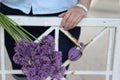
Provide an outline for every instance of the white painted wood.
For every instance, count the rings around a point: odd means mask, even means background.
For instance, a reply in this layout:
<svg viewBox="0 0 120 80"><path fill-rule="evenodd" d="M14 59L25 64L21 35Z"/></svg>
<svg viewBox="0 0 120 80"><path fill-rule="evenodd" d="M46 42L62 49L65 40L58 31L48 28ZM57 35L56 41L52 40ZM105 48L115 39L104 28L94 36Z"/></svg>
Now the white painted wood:
<svg viewBox="0 0 120 80"><path fill-rule="evenodd" d="M100 70L95 71L91 71L87 70L88 71L80 70L76 70L74 71L66 71L65 75L66 74L73 75L106 75L108 72L106 71L98 71ZM5 70L5 74L23 74L21 70ZM109 70L109 75L113 75L111 74L114 72L110 71ZM0 74L2 74L2 71L0 71Z"/></svg>
<svg viewBox="0 0 120 80"><path fill-rule="evenodd" d="M47 30L37 38L38 39L34 41L37 42L41 40L42 38L43 37L47 35L53 31L54 29L54 27L51 27Z"/></svg>
<svg viewBox="0 0 120 80"><path fill-rule="evenodd" d="M59 49L59 28L57 26L55 29L55 50L58 51Z"/></svg>
<svg viewBox="0 0 120 80"><path fill-rule="evenodd" d="M22 25L28 25L39 26L37 25L46 26L60 26L61 18L55 17L30 17L26 16L28 17L24 16L8 16L19 24ZM87 26L91 27L102 26L100 27L106 26L110 27L111 26L119 26L120 24L120 19L106 18L86 18L82 20L78 25L79 26Z"/></svg>
<svg viewBox="0 0 120 80"><path fill-rule="evenodd" d="M108 29L109 28L106 28L104 29L93 38L88 42L86 47L88 47L98 40L98 39L106 33L107 33Z"/></svg>
<svg viewBox="0 0 120 80"><path fill-rule="evenodd" d="M106 80L109 80L110 78L110 76L109 72L110 74L111 64L112 53L113 43L112 45L113 41L112 37L113 35L113 29L111 28L109 28L109 37L108 46L108 50L106 51L108 51L107 55L107 59L106 72L107 70L106 76Z"/></svg>
<svg viewBox="0 0 120 80"><path fill-rule="evenodd" d="M2 27L0 27L0 42L1 40L0 45L1 43L0 48L1 61L1 68L2 74L1 72L2 76L2 80L6 80L5 77L5 59L4 46L4 31Z"/></svg>
<svg viewBox="0 0 120 80"><path fill-rule="evenodd" d="M116 29L115 43L115 47L114 58L113 71L113 76L112 80L120 80L120 27L119 25Z"/></svg>
<svg viewBox="0 0 120 80"><path fill-rule="evenodd" d="M88 71L81 71L77 70L75 71L67 71L66 74L75 75L103 75L107 74L107 71L92 71L86 70ZM109 74L112 75L112 71L110 71Z"/></svg>

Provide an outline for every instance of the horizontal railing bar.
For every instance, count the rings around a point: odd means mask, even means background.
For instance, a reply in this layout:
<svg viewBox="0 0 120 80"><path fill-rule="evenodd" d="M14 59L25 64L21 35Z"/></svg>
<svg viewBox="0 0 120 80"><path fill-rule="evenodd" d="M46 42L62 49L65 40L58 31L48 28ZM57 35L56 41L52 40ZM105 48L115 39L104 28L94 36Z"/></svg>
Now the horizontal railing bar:
<svg viewBox="0 0 120 80"><path fill-rule="evenodd" d="M106 75L107 74L112 75L112 71L109 72L109 73L106 71L67 71L66 74L75 75Z"/></svg>
<svg viewBox="0 0 120 80"><path fill-rule="evenodd" d="M39 25L44 26L60 26L61 18L55 17L36 17L22 16L8 16L19 24L22 25L26 25L30 26L28 25L35 26L41 26ZM91 27L92 25L92 27L101 26L102 27L106 26L110 27L113 26L111 27L116 27L120 25L120 19L112 18L86 18L82 20L78 25L79 26L87 26Z"/></svg>
<svg viewBox="0 0 120 80"><path fill-rule="evenodd" d="M109 73L106 71L80 71L76 70L74 71L67 71L66 74L73 75L77 75L75 74L80 75L106 75L107 74L112 75L112 71L109 72ZM5 74L23 74L21 70L7 70L6 69ZM2 74L2 71L0 71L0 74Z"/></svg>

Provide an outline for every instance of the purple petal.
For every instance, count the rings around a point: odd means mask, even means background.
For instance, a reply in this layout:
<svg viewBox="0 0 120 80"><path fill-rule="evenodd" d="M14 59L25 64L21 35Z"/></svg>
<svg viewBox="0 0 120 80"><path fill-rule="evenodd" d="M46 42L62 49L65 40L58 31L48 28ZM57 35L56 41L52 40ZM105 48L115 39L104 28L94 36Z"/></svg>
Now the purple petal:
<svg viewBox="0 0 120 80"><path fill-rule="evenodd" d="M79 59L82 55L82 53L84 49L84 47L85 47L83 43L80 43L82 47L80 48L82 49L77 49L77 47L76 46L70 49L68 53L68 57L71 61L75 61Z"/></svg>

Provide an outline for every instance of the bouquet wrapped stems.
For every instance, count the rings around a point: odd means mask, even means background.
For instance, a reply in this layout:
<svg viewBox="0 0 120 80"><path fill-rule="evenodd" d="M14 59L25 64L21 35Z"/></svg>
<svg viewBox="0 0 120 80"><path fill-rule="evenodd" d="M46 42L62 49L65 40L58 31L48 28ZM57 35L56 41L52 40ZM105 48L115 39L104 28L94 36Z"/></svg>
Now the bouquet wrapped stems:
<svg viewBox="0 0 120 80"><path fill-rule="evenodd" d="M37 39L35 36L34 38L34 36L24 29L19 25L13 21L13 20L1 13L0 14L0 24L10 35L16 42L20 41L22 39L29 41L33 41L28 37L31 36L32 38ZM28 35L29 35L29 36L28 36Z"/></svg>
<svg viewBox="0 0 120 80"><path fill-rule="evenodd" d="M74 41L74 43L77 47L78 48L80 49L82 47L76 38L73 37L69 32L62 29L60 29L73 43Z"/></svg>
<svg viewBox="0 0 120 80"><path fill-rule="evenodd" d="M82 55L83 49L84 51L85 45L83 43L79 43L77 39L72 36L69 32L62 29L60 29L72 42L77 46L75 47L70 49L68 55L69 59L62 64L62 66L68 66L71 62L76 60L80 58ZM77 53L74 53L75 52ZM78 55L75 55L76 54ZM73 57L73 55L74 55L74 56Z"/></svg>

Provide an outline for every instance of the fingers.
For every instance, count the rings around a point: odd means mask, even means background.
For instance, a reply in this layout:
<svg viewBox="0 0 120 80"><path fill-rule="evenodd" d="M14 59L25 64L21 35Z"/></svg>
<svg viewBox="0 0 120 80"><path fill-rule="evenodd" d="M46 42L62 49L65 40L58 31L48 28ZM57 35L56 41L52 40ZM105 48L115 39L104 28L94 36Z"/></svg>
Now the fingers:
<svg viewBox="0 0 120 80"><path fill-rule="evenodd" d="M63 18L64 17L66 12L59 14L58 17Z"/></svg>
<svg viewBox="0 0 120 80"><path fill-rule="evenodd" d="M76 20L76 16L72 14L70 16L66 21L64 26L62 27L66 30L68 30L73 27L74 24Z"/></svg>
<svg viewBox="0 0 120 80"><path fill-rule="evenodd" d="M76 15L71 15L66 22L66 25L64 27L65 30L69 30L73 28L78 24L81 19L81 17Z"/></svg>
<svg viewBox="0 0 120 80"><path fill-rule="evenodd" d="M71 16L71 12L67 11L64 16L61 22L61 26L64 28L68 23L67 22L68 18Z"/></svg>
<svg viewBox="0 0 120 80"><path fill-rule="evenodd" d="M65 20L64 25L62 25L65 30L69 30L72 29L77 26L77 25L84 17L84 15L79 15L72 13L71 13L69 17Z"/></svg>
<svg viewBox="0 0 120 80"><path fill-rule="evenodd" d="M76 18L75 24L74 22L73 27L69 28L71 29L77 26L77 24L83 19L80 17L79 16L77 20Z"/></svg>
<svg viewBox="0 0 120 80"><path fill-rule="evenodd" d="M85 17L85 15L81 15L79 16L75 18L74 18L73 22L74 21L73 25L70 25L72 26L68 29L71 29L77 26L80 21Z"/></svg>
<svg viewBox="0 0 120 80"><path fill-rule="evenodd" d="M69 30L75 27L86 15L87 14L83 13L82 9L81 9L77 7L74 7L70 9L66 12L59 15L59 17L62 17L61 25L65 30Z"/></svg>

